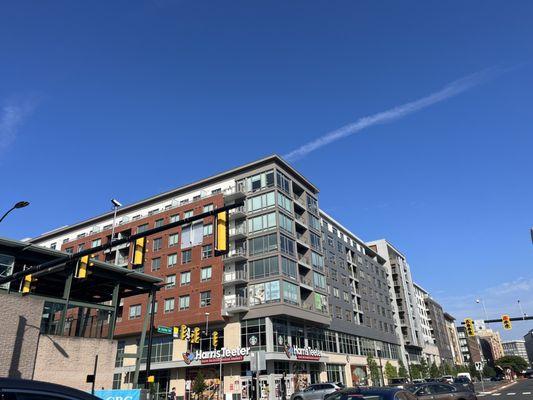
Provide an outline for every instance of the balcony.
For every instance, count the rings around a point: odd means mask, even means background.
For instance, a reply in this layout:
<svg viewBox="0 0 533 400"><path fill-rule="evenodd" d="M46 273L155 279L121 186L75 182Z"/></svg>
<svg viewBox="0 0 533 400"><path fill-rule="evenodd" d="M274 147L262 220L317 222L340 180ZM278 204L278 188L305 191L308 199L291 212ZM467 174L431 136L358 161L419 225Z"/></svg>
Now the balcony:
<svg viewBox="0 0 533 400"><path fill-rule="evenodd" d="M313 283L311 278L305 277L300 276L299 281L301 288L311 291L313 291Z"/></svg>
<svg viewBox="0 0 533 400"><path fill-rule="evenodd" d="M298 195L293 195L294 203L296 205L300 207L305 210L305 201L304 196L306 195L302 195L302 197L296 196Z"/></svg>
<svg viewBox="0 0 533 400"><path fill-rule="evenodd" d="M304 216L302 215L295 214L295 222L305 228L307 228L307 222Z"/></svg>
<svg viewBox="0 0 533 400"><path fill-rule="evenodd" d="M228 189L223 190L223 195L225 200L229 202L233 202L239 199L243 199L245 196L244 190L244 186L242 185L235 185L237 186L233 186L226 188Z"/></svg>
<svg viewBox="0 0 533 400"><path fill-rule="evenodd" d="M309 249L310 247L309 243L309 239L302 234L297 233L297 243Z"/></svg>
<svg viewBox="0 0 533 400"><path fill-rule="evenodd" d="M244 223L243 225L236 227L231 227L229 230L229 236L230 240L238 240L246 238L247 234L246 229Z"/></svg>
<svg viewBox="0 0 533 400"><path fill-rule="evenodd" d="M226 255L225 254L223 259L225 264L228 264L247 260L247 256L246 251L244 248L238 248L236 249L231 249Z"/></svg>
<svg viewBox="0 0 533 400"><path fill-rule="evenodd" d="M305 267L309 269L312 269L312 266L311 261L309 256L305 256L301 257L299 256L298 264Z"/></svg>
<svg viewBox="0 0 533 400"><path fill-rule="evenodd" d="M236 313L245 312L249 311L248 301L245 297L234 295L225 295L223 299L222 309L222 313L225 317Z"/></svg>
<svg viewBox="0 0 533 400"><path fill-rule="evenodd" d="M247 272L248 271L242 270L238 271L225 272L223 276L223 283L225 286L230 285L245 283L248 281Z"/></svg>
<svg viewBox="0 0 533 400"><path fill-rule="evenodd" d="M229 220L231 221L239 219L245 218L246 214L246 211L244 206L242 206L229 210Z"/></svg>

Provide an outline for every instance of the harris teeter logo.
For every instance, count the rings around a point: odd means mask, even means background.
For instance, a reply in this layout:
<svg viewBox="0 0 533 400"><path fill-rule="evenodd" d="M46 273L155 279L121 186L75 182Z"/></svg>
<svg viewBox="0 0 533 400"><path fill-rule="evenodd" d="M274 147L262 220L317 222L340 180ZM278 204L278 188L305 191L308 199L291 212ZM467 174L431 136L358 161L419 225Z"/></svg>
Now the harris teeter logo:
<svg viewBox="0 0 533 400"><path fill-rule="evenodd" d="M249 346L244 348L240 348L232 349L224 348L217 350L207 351L183 352L182 355L184 362L188 365L195 361L199 361L203 364L217 363L222 362L231 362L242 361L244 357L249 355L250 350Z"/></svg>
<svg viewBox="0 0 533 400"><path fill-rule="evenodd" d="M295 346L291 346L285 345L284 348L285 353L289 359L295 356L297 360L303 360L318 361L322 355L322 351L308 347L302 348Z"/></svg>

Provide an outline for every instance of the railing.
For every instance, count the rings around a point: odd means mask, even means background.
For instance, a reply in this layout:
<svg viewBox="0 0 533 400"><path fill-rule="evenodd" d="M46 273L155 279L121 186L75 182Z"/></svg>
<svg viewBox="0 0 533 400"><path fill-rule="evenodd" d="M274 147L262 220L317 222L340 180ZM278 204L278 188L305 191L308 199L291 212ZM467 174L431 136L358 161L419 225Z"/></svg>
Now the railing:
<svg viewBox="0 0 533 400"><path fill-rule="evenodd" d="M235 295L231 295L227 296L224 296L223 303L223 309L233 309L237 308L248 307L248 299L244 297Z"/></svg>
<svg viewBox="0 0 533 400"><path fill-rule="evenodd" d="M293 197L294 200L305 208L305 200L301 197L298 196L294 194Z"/></svg>
<svg viewBox="0 0 533 400"><path fill-rule="evenodd" d="M304 277L300 276L299 281L301 283L308 286L312 287L313 285L313 283L311 279L307 277Z"/></svg>
<svg viewBox="0 0 533 400"><path fill-rule="evenodd" d="M304 236L304 234L301 234L297 233L297 240L298 240L309 245L309 239Z"/></svg>
<svg viewBox="0 0 533 400"><path fill-rule="evenodd" d="M246 257L246 250L243 248L238 248L236 249L232 249L223 257L226 259L238 256L241 256Z"/></svg>
<svg viewBox="0 0 533 400"><path fill-rule="evenodd" d="M240 185L236 186L232 186L227 188L222 191L223 195L228 196L226 195L238 194L242 193L244 196L244 187L243 185Z"/></svg>
<svg viewBox="0 0 533 400"><path fill-rule="evenodd" d="M299 221L305 225L307 224L307 222L303 215L301 215L295 214L295 218L298 222Z"/></svg>
<svg viewBox="0 0 533 400"><path fill-rule="evenodd" d="M302 256L304 257L299 257L299 261L300 261L309 266L310 267L312 266L311 261L309 256Z"/></svg>
<svg viewBox="0 0 533 400"><path fill-rule="evenodd" d="M247 234L244 223L243 225L242 225L238 227L233 227L229 229L229 236L239 235L240 234L245 235Z"/></svg>
<svg viewBox="0 0 533 400"><path fill-rule="evenodd" d="M238 271L225 272L224 275L223 279L225 283L232 282L240 280L248 280L247 271L242 270L238 270Z"/></svg>

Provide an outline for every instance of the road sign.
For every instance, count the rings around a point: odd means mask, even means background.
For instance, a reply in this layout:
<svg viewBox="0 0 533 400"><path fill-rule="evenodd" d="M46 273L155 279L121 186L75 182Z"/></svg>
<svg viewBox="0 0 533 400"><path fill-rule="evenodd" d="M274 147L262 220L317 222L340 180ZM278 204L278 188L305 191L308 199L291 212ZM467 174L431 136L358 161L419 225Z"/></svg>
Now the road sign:
<svg viewBox="0 0 533 400"><path fill-rule="evenodd" d="M169 327L163 326L158 326L157 328L157 332L159 333L172 335L173 333L173 329Z"/></svg>
<svg viewBox="0 0 533 400"><path fill-rule="evenodd" d="M257 351L250 353L250 366L252 371L261 371L266 370L266 354L264 350L260 350L262 351Z"/></svg>
<svg viewBox="0 0 533 400"><path fill-rule="evenodd" d="M483 369L483 363L481 362L475 362L475 367L477 371L482 371Z"/></svg>

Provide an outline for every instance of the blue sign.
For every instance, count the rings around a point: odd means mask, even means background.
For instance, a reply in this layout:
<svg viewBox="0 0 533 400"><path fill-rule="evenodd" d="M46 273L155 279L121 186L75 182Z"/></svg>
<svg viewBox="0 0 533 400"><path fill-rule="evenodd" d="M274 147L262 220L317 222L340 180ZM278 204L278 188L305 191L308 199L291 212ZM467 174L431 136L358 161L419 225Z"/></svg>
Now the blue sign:
<svg viewBox="0 0 533 400"><path fill-rule="evenodd" d="M136 389L134 390L95 390L95 396L96 396L104 400L140 400L140 389Z"/></svg>

